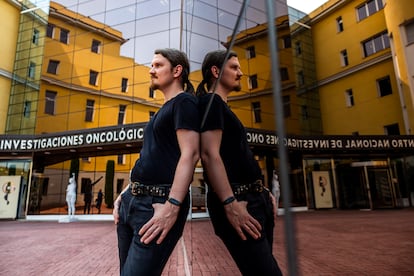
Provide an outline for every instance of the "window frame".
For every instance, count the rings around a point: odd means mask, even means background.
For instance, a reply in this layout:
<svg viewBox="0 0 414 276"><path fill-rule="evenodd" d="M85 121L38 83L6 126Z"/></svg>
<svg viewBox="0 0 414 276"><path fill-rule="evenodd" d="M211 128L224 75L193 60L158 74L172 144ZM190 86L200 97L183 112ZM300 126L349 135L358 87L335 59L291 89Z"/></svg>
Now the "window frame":
<svg viewBox="0 0 414 276"><path fill-rule="evenodd" d="M45 92L45 104L44 113L50 115L55 115L56 113L56 107L57 91L47 90Z"/></svg>
<svg viewBox="0 0 414 276"><path fill-rule="evenodd" d="M341 62L341 66L344 67L345 67L349 65L349 61L348 54L346 49L344 49L340 51Z"/></svg>
<svg viewBox="0 0 414 276"><path fill-rule="evenodd" d="M118 125L123 125L125 122L126 117L126 113L127 105L123 105L121 104L119 105L118 120Z"/></svg>
<svg viewBox="0 0 414 276"><path fill-rule="evenodd" d="M91 52L98 54L100 54L101 50L101 46L102 42L96 39L92 39L91 48ZM96 43L98 44L95 44Z"/></svg>
<svg viewBox="0 0 414 276"><path fill-rule="evenodd" d="M128 90L128 85L129 87L128 82L128 78L122 78L121 83L121 92L127 92Z"/></svg>
<svg viewBox="0 0 414 276"><path fill-rule="evenodd" d="M47 25L46 32L46 37L52 38L53 40L55 33L56 25L48 23Z"/></svg>
<svg viewBox="0 0 414 276"><path fill-rule="evenodd" d="M93 122L95 107L95 100L89 99L86 100L85 117L85 121L88 122Z"/></svg>
<svg viewBox="0 0 414 276"><path fill-rule="evenodd" d="M253 112L254 123L260 123L262 122L261 113L261 105L260 101L256 101L251 103L251 107Z"/></svg>
<svg viewBox="0 0 414 276"><path fill-rule="evenodd" d="M57 75L58 73L59 68L60 64L60 61L58 60L51 60L53 59L49 60L47 69L47 73Z"/></svg>
<svg viewBox="0 0 414 276"><path fill-rule="evenodd" d="M90 70L89 75L89 84L95 86L99 85L98 84L98 80L99 72L98 72L94 70Z"/></svg>
<svg viewBox="0 0 414 276"><path fill-rule="evenodd" d="M69 37L70 31L66 29L62 28L60 30L59 40L60 42L65 44L69 44Z"/></svg>
<svg viewBox="0 0 414 276"><path fill-rule="evenodd" d="M248 86L250 90L257 89L258 87L258 79L257 74L253 74L248 77Z"/></svg>
<svg viewBox="0 0 414 276"><path fill-rule="evenodd" d="M253 45L254 46L250 46L246 48L246 58L248 59L252 59L256 57L256 55L255 46Z"/></svg>
<svg viewBox="0 0 414 276"><path fill-rule="evenodd" d="M336 20L337 32L340 33L344 31L344 28L342 16L340 16L336 18Z"/></svg>
<svg viewBox="0 0 414 276"><path fill-rule="evenodd" d="M353 107L355 105L355 101L353 91L352 89L347 89L345 90L346 106L349 107Z"/></svg>
<svg viewBox="0 0 414 276"><path fill-rule="evenodd" d="M385 76L376 80L378 95L380 97L384 97L393 94L391 81L391 77L388 75L389 76ZM389 89L388 91L384 91L387 89ZM384 82L387 81L387 84Z"/></svg>

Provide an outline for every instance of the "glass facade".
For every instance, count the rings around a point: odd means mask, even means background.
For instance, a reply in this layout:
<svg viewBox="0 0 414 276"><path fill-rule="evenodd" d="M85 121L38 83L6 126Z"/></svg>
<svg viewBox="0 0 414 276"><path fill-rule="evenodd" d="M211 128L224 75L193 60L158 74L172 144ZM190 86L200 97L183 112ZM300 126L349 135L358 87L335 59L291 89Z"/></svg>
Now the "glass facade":
<svg viewBox="0 0 414 276"><path fill-rule="evenodd" d="M202 60L208 51L227 48L239 17L241 22L236 34L233 50L238 53L244 74L242 82L242 91L231 96L229 100L233 111L240 117L246 127L272 129L276 128L272 100L272 83L269 79L270 65L267 36L266 1L252 0L242 13L243 0L214 1L209 0L191 1L165 1L159 0L141 1L131 0L113 1L91 0L57 0L53 1L22 1L21 18L15 66L16 78L12 88L6 133L40 135L145 122L156 112L163 102L161 93L149 90L149 66L155 49L168 47L181 49L189 55L191 72L190 77L195 87L201 78L200 69ZM102 157L99 151L104 149L98 146L95 151L78 155L77 149L71 149L66 162L48 162L54 153L45 152L43 165L35 160L32 181L43 193L41 202L31 200L27 210L28 214L65 213L65 193L70 171L77 170L78 193L77 205L84 206L85 185L105 176L107 163L114 160L116 186L113 191L112 200L128 182L129 171L138 157L139 148L127 151L123 154L109 153ZM290 84L294 82L292 64L289 26L284 23L288 20L288 9L285 1L274 1L275 24L282 33L277 43L281 48L284 99L288 98L284 108L290 112L285 117L292 132L300 132L298 120L300 108ZM201 204L206 191L202 179L202 167L195 172L192 192L194 196L195 212L205 212L205 205ZM267 175L266 166L275 166L275 156L261 154L258 158L263 168L263 174ZM104 187L104 180L93 185L93 196Z"/></svg>
<svg viewBox="0 0 414 276"><path fill-rule="evenodd" d="M15 142L3 136L0 144L1 150L11 150L7 160L13 157L29 160L31 171L26 175L24 204L18 216L45 214L67 214L65 196L69 178L73 172L77 178L77 214L93 214L98 213L92 202L91 209L85 208L91 189L93 201L101 189L105 191L105 199L101 214L112 214L112 202L128 183L129 172L139 155L142 127L157 111L163 103L162 93L149 89L149 66L155 49L168 47L180 49L188 54L191 65L190 79L196 87L201 79L200 68L204 55L211 50L224 49L230 45L232 34L236 33L232 50L237 53L244 73L241 92L230 94L229 105L247 128L249 142L261 167L266 185L271 187L272 171L280 167L277 154L276 117L283 116L289 139L289 175L292 206L311 208L365 208L405 206L413 193L410 183L411 159L398 156L390 160L384 152L372 158L364 145L351 152L342 151L338 158L336 148L358 137L324 137L313 45L313 34L305 14L287 7L286 1L273 1L276 27L283 110L275 112L268 45L266 5L264 0L252 0L241 15L242 0L188 0L176 1L154 0L83 0L27 1L15 1L20 5L19 29L5 133L16 138ZM206 216L205 196L206 190L200 164L195 171L192 187L193 204L192 217ZM23 153L11 151L15 144L24 149L40 147ZM114 143L121 133L132 139L123 143ZM373 185L380 192L376 195L367 192L367 185ZM350 176L355 179L362 179L358 185L349 185ZM113 177L113 184L108 190L105 179ZM114 165L113 175L108 175L108 167ZM379 183L387 178L386 189ZM78 146L81 142L90 143L84 148ZM234 30L238 18L240 22L239 30ZM324 202L322 197L327 195L329 200Z"/></svg>

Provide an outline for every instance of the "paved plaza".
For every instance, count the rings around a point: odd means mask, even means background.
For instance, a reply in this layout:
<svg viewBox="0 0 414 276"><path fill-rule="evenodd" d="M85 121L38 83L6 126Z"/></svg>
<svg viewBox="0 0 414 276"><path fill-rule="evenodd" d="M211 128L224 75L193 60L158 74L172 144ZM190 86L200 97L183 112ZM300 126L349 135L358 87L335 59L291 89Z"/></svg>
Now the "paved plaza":
<svg viewBox="0 0 414 276"><path fill-rule="evenodd" d="M414 208L397 210L351 211L328 210L324 211L310 211L294 213L296 244L297 275L414 275ZM9 275L13 276L26 275L46 276L83 275L119 275L115 225L110 221L81 221L66 223L55 221L4 221L0 222L0 275ZM187 222L184 235L177 245L162 275L195 276L203 275L214 276L227 276L240 275L234 263L222 244L214 235L211 223L208 219L198 219ZM284 216L279 216L275 230L274 253L285 275L289 275L287 268Z"/></svg>

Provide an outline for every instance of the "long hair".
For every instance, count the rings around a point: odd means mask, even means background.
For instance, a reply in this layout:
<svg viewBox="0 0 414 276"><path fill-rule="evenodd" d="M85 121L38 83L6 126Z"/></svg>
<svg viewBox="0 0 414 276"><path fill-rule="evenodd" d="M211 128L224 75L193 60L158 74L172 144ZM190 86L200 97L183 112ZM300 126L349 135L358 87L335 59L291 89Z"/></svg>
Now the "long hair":
<svg viewBox="0 0 414 276"><path fill-rule="evenodd" d="M212 87L215 81L215 79L210 69L214 66L218 67L221 71L227 54L227 50L215 50L207 53L203 61L202 66L202 76L203 78L201 82L197 87L196 94L199 96L206 94ZM236 53L230 50L228 58L229 59L233 57L237 57Z"/></svg>
<svg viewBox="0 0 414 276"><path fill-rule="evenodd" d="M171 48L165 48L163 49L158 49L154 51L154 54L159 54L166 58L171 63L172 67L177 67L175 66L180 65L184 68L183 69L181 76L181 83L184 90L186 92L193 94L195 94L194 88L192 84L189 80L190 67L188 59L186 54L183 52L179 50Z"/></svg>

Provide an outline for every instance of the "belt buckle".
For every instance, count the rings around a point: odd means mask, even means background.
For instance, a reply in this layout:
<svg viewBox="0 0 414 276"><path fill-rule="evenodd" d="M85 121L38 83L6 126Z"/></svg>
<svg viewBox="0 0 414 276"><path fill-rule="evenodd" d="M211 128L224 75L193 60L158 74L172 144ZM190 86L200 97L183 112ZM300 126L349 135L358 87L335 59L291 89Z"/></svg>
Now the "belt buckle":
<svg viewBox="0 0 414 276"><path fill-rule="evenodd" d="M259 193L263 192L264 188L263 184L261 179L259 179L255 181L254 184L254 191Z"/></svg>
<svg viewBox="0 0 414 276"><path fill-rule="evenodd" d="M142 194L142 188L138 186L141 184L136 182L132 182L130 183L131 193L135 196L136 196L140 194L141 192Z"/></svg>

